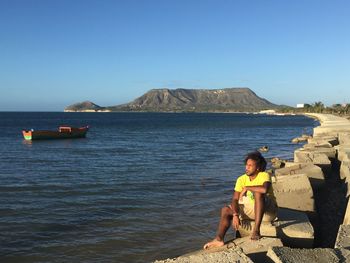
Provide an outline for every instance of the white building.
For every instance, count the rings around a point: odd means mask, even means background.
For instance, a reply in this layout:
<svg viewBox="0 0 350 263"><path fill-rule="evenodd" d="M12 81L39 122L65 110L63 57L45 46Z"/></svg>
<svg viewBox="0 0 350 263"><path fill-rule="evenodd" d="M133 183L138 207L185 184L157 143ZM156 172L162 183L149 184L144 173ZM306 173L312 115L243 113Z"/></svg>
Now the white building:
<svg viewBox="0 0 350 263"><path fill-rule="evenodd" d="M303 104L299 103L301 104L297 104L296 107L299 108L304 108L305 104L301 103Z"/></svg>

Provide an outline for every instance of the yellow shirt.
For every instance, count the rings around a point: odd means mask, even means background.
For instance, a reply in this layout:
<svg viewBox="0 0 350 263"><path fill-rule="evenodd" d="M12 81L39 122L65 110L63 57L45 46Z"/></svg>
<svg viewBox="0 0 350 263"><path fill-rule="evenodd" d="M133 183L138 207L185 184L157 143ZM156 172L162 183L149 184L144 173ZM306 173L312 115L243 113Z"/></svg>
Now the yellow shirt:
<svg viewBox="0 0 350 263"><path fill-rule="evenodd" d="M262 186L265 182L269 182L272 183L271 180L271 176L266 172L259 172L255 179L254 180L250 180L249 176L245 174L239 177L237 180L234 190L238 192L242 192L243 188L247 186ZM272 200L276 200L273 193L272 184L271 184L268 190L267 195L268 197L274 199ZM253 203L254 201L254 196L253 192L249 191L247 191L247 196Z"/></svg>

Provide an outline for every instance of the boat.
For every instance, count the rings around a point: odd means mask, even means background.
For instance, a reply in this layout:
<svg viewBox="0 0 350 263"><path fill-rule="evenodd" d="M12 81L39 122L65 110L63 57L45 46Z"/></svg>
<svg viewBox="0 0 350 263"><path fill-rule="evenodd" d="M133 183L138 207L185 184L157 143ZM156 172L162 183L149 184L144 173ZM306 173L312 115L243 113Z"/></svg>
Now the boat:
<svg viewBox="0 0 350 263"><path fill-rule="evenodd" d="M65 139L78 138L82 138L86 137L86 134L89 128L88 126L80 127L79 128L68 126L60 126L57 131L49 130L23 130L22 133L24 137L25 140L32 140L53 139Z"/></svg>

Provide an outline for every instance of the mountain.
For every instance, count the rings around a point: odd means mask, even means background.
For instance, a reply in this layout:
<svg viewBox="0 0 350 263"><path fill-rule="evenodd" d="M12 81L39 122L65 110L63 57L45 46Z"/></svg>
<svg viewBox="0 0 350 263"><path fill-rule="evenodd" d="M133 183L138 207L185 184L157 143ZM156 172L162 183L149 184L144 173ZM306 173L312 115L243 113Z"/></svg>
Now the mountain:
<svg viewBox="0 0 350 263"><path fill-rule="evenodd" d="M133 101L132 102L120 105L107 107L101 107L95 110L98 111L141 111L164 112L246 112L250 112L268 109L275 109L280 107L256 95L253 91L248 88L228 88L226 89L177 89L173 90L169 89L153 89ZM65 110L74 110L79 111L84 110L85 105L79 104L75 104L66 108ZM85 109L90 110L95 109L90 105Z"/></svg>
<svg viewBox="0 0 350 263"><path fill-rule="evenodd" d="M264 99L257 96L253 91L248 88L229 88L227 89L212 89L214 90L204 89L199 90L195 89L177 89L173 90L167 89L155 89L151 90L145 94L131 102L126 104L112 107L108 107L111 111L116 111L120 110L125 111L157 111L161 112L176 111L254 111L274 108L278 108L278 106Z"/></svg>
<svg viewBox="0 0 350 263"><path fill-rule="evenodd" d="M85 102L77 103L76 103L65 108L64 111L67 112L76 112L85 111L89 111L93 112L103 110L104 108L89 101L83 101Z"/></svg>

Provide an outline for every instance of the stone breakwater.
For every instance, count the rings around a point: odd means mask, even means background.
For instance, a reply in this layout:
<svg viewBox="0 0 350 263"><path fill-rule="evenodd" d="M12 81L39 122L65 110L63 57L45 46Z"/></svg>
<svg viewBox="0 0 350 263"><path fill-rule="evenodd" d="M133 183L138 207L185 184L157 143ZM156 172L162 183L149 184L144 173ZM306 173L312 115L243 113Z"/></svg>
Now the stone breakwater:
<svg viewBox="0 0 350 263"><path fill-rule="evenodd" d="M314 128L313 135L302 148L295 150L293 162L285 162L283 168L274 169L272 176L274 192L279 206L278 218L274 222L262 224L261 229L262 238L258 241L251 241L249 236L254 223L253 221L244 221L239 231L241 237L227 242L223 247L207 250L200 250L172 259L161 260L157 262L246 262L350 262L350 204L348 200L350 193L350 123L347 119L327 114L306 114L310 117L318 119L321 125Z"/></svg>

